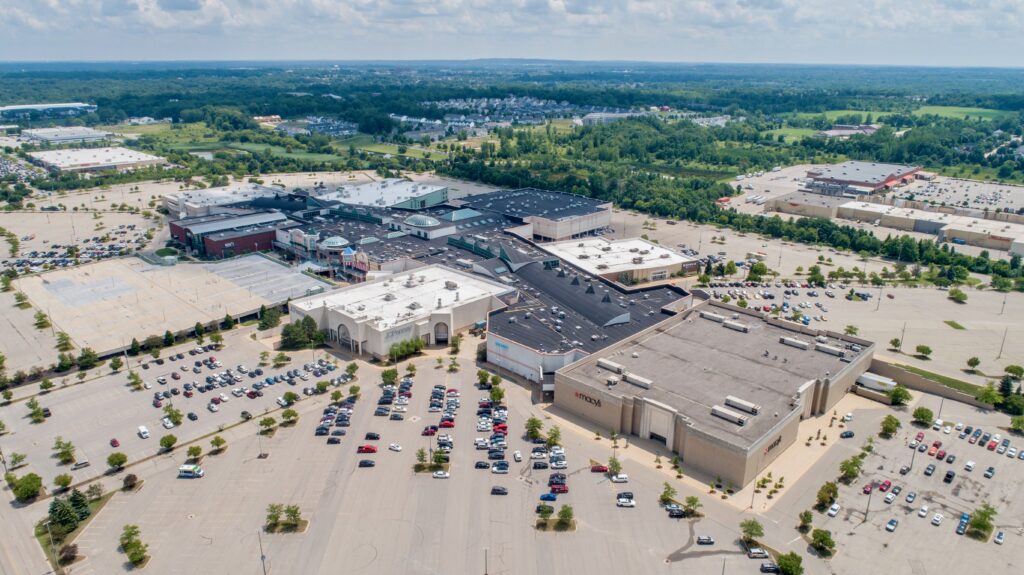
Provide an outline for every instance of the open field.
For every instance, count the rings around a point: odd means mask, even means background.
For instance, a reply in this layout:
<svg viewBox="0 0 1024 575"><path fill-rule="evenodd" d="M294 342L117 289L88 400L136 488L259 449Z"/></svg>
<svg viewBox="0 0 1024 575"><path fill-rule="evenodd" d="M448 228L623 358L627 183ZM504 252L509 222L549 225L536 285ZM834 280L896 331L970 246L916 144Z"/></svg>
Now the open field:
<svg viewBox="0 0 1024 575"><path fill-rule="evenodd" d="M914 115L937 115L942 117L957 118L967 118L993 120L1012 114L1012 112L991 109L967 107L949 106L923 106L913 111Z"/></svg>
<svg viewBox="0 0 1024 575"><path fill-rule="evenodd" d="M810 128L799 128L786 127L769 130L767 133L772 135L773 137L784 136L788 144L806 137L812 137L817 131Z"/></svg>
<svg viewBox="0 0 1024 575"><path fill-rule="evenodd" d="M385 143L376 143L373 136L362 134L353 137L337 140L333 146L341 152L346 152L350 146L370 152L381 154L401 155L411 157L420 158L424 158L427 152L434 158L447 156L446 152L434 149L427 149L415 144L406 145L406 152L399 152L399 147L397 144Z"/></svg>

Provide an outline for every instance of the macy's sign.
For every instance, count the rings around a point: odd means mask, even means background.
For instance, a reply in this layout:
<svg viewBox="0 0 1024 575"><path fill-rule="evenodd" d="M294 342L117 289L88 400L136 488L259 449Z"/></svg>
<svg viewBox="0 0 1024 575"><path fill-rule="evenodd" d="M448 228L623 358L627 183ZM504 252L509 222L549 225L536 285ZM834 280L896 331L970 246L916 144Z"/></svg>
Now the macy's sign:
<svg viewBox="0 0 1024 575"><path fill-rule="evenodd" d="M601 400L594 398L582 393L578 391L574 393L576 398L593 405L596 407L601 407Z"/></svg>

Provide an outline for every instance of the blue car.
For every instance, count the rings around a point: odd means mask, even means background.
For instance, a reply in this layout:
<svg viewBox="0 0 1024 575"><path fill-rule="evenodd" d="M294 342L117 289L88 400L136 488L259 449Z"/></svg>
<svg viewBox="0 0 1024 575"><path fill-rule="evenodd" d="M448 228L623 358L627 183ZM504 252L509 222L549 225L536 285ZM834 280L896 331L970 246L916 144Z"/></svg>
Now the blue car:
<svg viewBox="0 0 1024 575"><path fill-rule="evenodd" d="M540 500L543 501L556 501L557 499L557 494L551 493L545 493L540 496Z"/></svg>

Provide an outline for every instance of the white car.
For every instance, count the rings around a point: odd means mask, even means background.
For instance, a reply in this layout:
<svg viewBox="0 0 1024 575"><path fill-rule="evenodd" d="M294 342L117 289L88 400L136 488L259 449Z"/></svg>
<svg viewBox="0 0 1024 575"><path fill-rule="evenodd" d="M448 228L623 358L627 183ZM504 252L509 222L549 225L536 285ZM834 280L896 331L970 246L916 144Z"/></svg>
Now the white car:
<svg viewBox="0 0 1024 575"><path fill-rule="evenodd" d="M966 462L965 466L965 470L969 472L974 470L973 469L975 468L976 464L973 460L970 460Z"/></svg>
<svg viewBox="0 0 1024 575"><path fill-rule="evenodd" d="M958 422L957 424L956 422L955 429L958 431L962 430L964 428L964 424L962 422Z"/></svg>
<svg viewBox="0 0 1024 575"><path fill-rule="evenodd" d="M558 461L555 461L550 464L550 468L553 469L567 469L568 466L566 461L562 460Z"/></svg>
<svg viewBox="0 0 1024 575"><path fill-rule="evenodd" d="M1007 457L1011 458L1015 458L1016 457L1018 452L1017 448L1011 447L1006 451L1006 453Z"/></svg>
<svg viewBox="0 0 1024 575"><path fill-rule="evenodd" d="M514 451L513 456L514 461L519 462L523 461L522 460L522 456L522 455L520 451L518 450Z"/></svg>
<svg viewBox="0 0 1024 575"><path fill-rule="evenodd" d="M242 390L239 388L235 388L230 392L236 397L241 397L243 394Z"/></svg>
<svg viewBox="0 0 1024 575"><path fill-rule="evenodd" d="M440 407L432 406L428 408L428 412L434 413L442 411Z"/></svg>
<svg viewBox="0 0 1024 575"><path fill-rule="evenodd" d="M952 427L948 425L946 425L943 429L943 433L946 434L950 434L952 430Z"/></svg>
<svg viewBox="0 0 1024 575"><path fill-rule="evenodd" d="M617 499L616 505L619 507L628 507L630 508L635 507L635 500L631 499L619 498L621 499Z"/></svg>
<svg viewBox="0 0 1024 575"><path fill-rule="evenodd" d="M550 453L552 455L564 455L565 451L563 447L559 446L555 446L551 448Z"/></svg>
<svg viewBox="0 0 1024 575"><path fill-rule="evenodd" d="M229 400L228 396L226 394L222 393L219 396L222 402L228 402Z"/></svg>
<svg viewBox="0 0 1024 575"><path fill-rule="evenodd" d="M848 413L843 416L842 420L843 422L847 422L852 421L853 417L853 413Z"/></svg>
<svg viewBox="0 0 1024 575"><path fill-rule="evenodd" d="M940 525L943 519L943 515L939 513L936 513L932 518L931 523L936 526Z"/></svg>
<svg viewBox="0 0 1024 575"><path fill-rule="evenodd" d="M389 450L396 452L400 452L402 451L402 447L397 443L391 443L389 446Z"/></svg>
<svg viewBox="0 0 1024 575"><path fill-rule="evenodd" d="M838 503L834 503L828 510L827 515L831 517L836 517L840 511L841 507Z"/></svg>
<svg viewBox="0 0 1024 575"><path fill-rule="evenodd" d="M929 506L925 505L920 508L920 509L918 513L919 517L926 517L929 511Z"/></svg>
<svg viewBox="0 0 1024 575"><path fill-rule="evenodd" d="M210 412L217 412L219 411L219 407L215 404L213 403L209 403L207 407Z"/></svg>
<svg viewBox="0 0 1024 575"><path fill-rule="evenodd" d="M407 407L403 405L396 405L392 410L393 413L403 413L407 412Z"/></svg>
<svg viewBox="0 0 1024 575"><path fill-rule="evenodd" d="M447 479L451 476L448 472L442 471L435 471L432 475L433 478L438 479Z"/></svg>
<svg viewBox="0 0 1024 575"><path fill-rule="evenodd" d="M167 429L171 429L175 426L173 422L171 421L169 417L164 417L162 420L162 426Z"/></svg>
<svg viewBox="0 0 1024 575"><path fill-rule="evenodd" d="M621 474L614 475L610 478L611 482L616 483L626 483L630 480L627 474L619 473Z"/></svg>
<svg viewBox="0 0 1024 575"><path fill-rule="evenodd" d="M894 501L896 497L895 493L889 492L886 496L884 500L886 504L890 504Z"/></svg>
<svg viewBox="0 0 1024 575"><path fill-rule="evenodd" d="M149 382L145 382L144 384L144 388L147 389L151 389L152 387L152 386Z"/></svg>
<svg viewBox="0 0 1024 575"><path fill-rule="evenodd" d="M548 456L546 452L532 452L530 456L530 458L535 460L544 459Z"/></svg>

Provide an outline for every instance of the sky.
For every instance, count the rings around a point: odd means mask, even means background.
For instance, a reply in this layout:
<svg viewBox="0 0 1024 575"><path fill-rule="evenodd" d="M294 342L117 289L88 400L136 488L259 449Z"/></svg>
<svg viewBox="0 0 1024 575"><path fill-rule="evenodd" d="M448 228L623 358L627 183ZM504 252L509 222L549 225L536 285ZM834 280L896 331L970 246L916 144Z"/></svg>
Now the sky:
<svg viewBox="0 0 1024 575"><path fill-rule="evenodd" d="M708 62L925 65L930 66L1021 66L1024 43L1024 0L1 0L0 5L0 61L81 60L380 60L511 58Z"/></svg>

